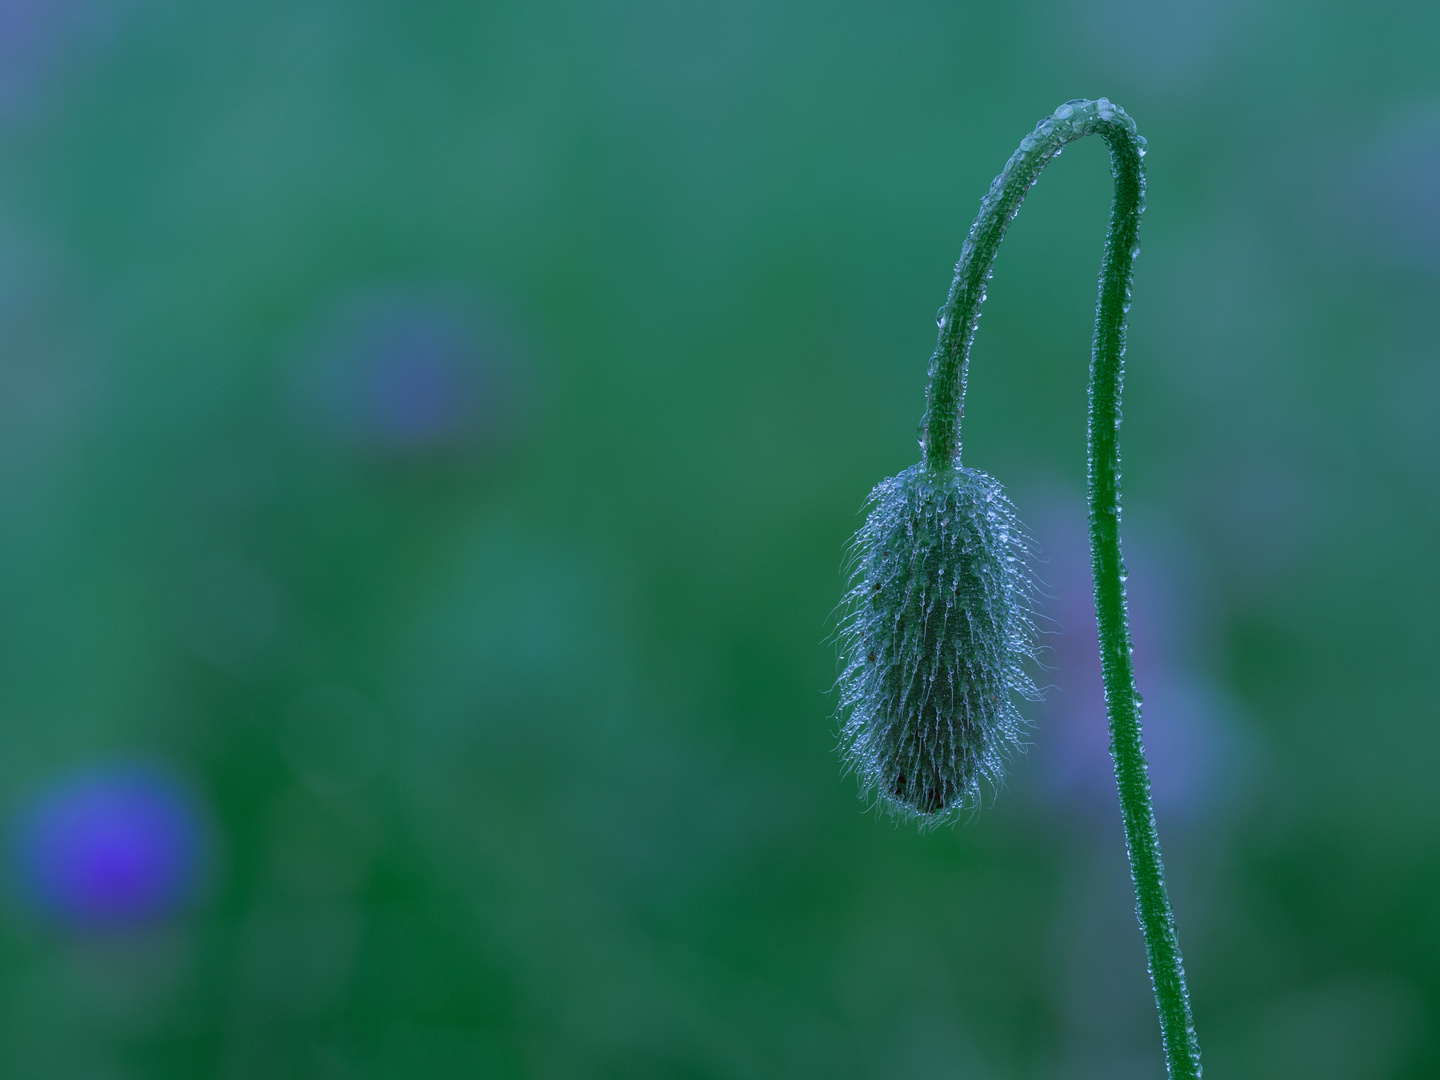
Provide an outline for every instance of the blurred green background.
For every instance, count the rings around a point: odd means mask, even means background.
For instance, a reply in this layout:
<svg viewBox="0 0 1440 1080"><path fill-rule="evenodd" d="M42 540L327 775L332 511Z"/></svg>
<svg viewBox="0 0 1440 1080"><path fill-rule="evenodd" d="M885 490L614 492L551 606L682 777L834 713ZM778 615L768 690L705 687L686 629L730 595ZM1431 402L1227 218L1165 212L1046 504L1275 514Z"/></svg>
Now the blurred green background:
<svg viewBox="0 0 1440 1080"><path fill-rule="evenodd" d="M0 799L8 830L0 926L0 1075L10 1078L1134 1078L1164 1075L1088 651L1083 514L1084 379L1110 176L1098 139L1071 147L1032 194L1001 255L971 369L965 460L1005 481L1041 547L1052 691L1006 789L969 824L923 836L867 815L834 755L832 619L844 546L869 487L913 463L934 319L978 199L1024 133L1067 97L1107 95L1133 113L1152 148L1125 396L1127 555L1162 834L1208 1076L1318 1079L1440 1076L1440 733L1435 690L1440 519L1440 6L1032 0L1011 4L520 4L2 0L0 15ZM81 798L103 781L171 792L183 839L155 848L175 873L152 894L45 892L44 843L104 834L143 797Z"/></svg>

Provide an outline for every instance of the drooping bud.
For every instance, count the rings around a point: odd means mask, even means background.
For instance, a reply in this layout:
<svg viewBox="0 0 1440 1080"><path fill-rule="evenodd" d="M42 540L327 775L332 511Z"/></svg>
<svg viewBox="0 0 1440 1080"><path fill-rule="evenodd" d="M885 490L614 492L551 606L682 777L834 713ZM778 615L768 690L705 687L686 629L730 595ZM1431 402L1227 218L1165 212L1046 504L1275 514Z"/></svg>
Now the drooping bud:
<svg viewBox="0 0 1440 1080"><path fill-rule="evenodd" d="M852 541L852 570L839 633L842 669L840 678L841 752L860 781L861 791L898 816L936 825L979 803L982 782L998 784L1007 755L1020 744L1024 722L1015 699L1040 696L1025 666L1036 654L1032 580L1026 535L1002 486L985 473L959 466L930 471L918 465L878 485L870 494L867 519Z"/></svg>

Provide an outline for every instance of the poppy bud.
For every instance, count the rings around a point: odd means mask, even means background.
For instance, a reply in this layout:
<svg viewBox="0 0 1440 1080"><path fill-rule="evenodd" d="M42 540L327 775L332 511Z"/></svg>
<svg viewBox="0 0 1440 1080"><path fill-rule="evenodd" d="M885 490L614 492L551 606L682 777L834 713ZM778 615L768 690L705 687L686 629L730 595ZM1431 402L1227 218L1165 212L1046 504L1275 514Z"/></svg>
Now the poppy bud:
<svg viewBox="0 0 1440 1080"><path fill-rule="evenodd" d="M842 604L840 700L842 755L859 779L862 792L895 815L932 825L953 819L963 807L978 805L982 779L994 786L1025 725L1014 699L1040 696L1024 667L1036 654L1032 580L1026 535L1001 484L983 472L956 466L931 471L919 463L871 491L866 521L852 541L850 587Z"/></svg>

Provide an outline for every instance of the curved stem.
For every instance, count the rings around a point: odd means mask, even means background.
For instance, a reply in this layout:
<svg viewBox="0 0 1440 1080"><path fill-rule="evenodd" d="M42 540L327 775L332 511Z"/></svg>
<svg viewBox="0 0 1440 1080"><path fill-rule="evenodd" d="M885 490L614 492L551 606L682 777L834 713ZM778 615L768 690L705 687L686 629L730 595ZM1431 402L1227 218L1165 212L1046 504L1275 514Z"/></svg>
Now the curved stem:
<svg viewBox="0 0 1440 1080"><path fill-rule="evenodd" d="M1088 440L1088 496L1093 570L1104 689L1122 818L1169 1074L1172 1080L1199 1080L1201 1068L1174 920L1165 883L1142 741L1120 547L1120 470L1118 439L1126 318L1145 189L1142 159L1146 147L1129 115L1106 100L1068 102L1027 136L993 183L966 240L947 302L940 312L940 337L930 368L924 461L933 472L960 464L960 427L969 350L995 257L1005 231L1043 167L1069 142L1095 132L1109 144L1115 189L1101 273L1090 372Z"/></svg>

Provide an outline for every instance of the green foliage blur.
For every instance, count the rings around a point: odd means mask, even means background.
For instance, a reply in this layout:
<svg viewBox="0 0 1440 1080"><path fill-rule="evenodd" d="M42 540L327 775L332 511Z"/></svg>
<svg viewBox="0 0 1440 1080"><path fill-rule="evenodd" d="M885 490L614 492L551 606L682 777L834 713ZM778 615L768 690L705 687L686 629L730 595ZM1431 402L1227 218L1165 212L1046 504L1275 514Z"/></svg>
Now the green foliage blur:
<svg viewBox="0 0 1440 1080"><path fill-rule="evenodd" d="M1070 641L1084 638L1084 384L1109 181L1103 144L1077 143L1045 174L1003 248L974 354L964 432L967 463L1001 478L1034 530L1052 595L1053 691L1005 788L972 822L923 837L866 813L835 755L833 618L845 545L870 486L913 463L934 319L977 202L1022 135L1066 98L1105 95L1128 109L1149 141L1150 196L1136 278L1122 447L1140 672L1166 858L1207 1073L1223 1078L1416 1078L1440 1075L1440 735L1434 686L1440 534L1440 6L1029 0L1011 4L523 4L9 0L0 7L0 808L10 826L0 910L0 1075L10 1080L172 1078L1140 1078L1164 1073L1093 688ZM121 926L80 925L37 902L13 838L27 807L77 769L142 760L190 785L208 844L192 894Z"/></svg>

